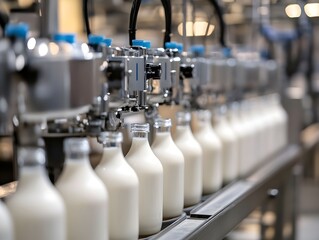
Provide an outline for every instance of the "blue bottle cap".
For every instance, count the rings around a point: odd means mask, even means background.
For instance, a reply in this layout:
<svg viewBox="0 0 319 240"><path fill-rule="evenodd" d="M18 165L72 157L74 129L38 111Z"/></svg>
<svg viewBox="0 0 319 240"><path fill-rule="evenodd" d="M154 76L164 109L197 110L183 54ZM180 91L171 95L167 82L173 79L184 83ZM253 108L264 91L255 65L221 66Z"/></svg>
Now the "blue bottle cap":
<svg viewBox="0 0 319 240"><path fill-rule="evenodd" d="M88 43L94 45L98 45L102 43L103 43L104 39L104 36L99 35L95 35L91 34L88 36Z"/></svg>
<svg viewBox="0 0 319 240"><path fill-rule="evenodd" d="M195 54L202 55L205 53L205 47L202 45L194 45L190 47L190 51Z"/></svg>
<svg viewBox="0 0 319 240"><path fill-rule="evenodd" d="M144 40L140 40L136 39L134 40L132 40L132 46L135 47L144 47Z"/></svg>
<svg viewBox="0 0 319 240"><path fill-rule="evenodd" d="M112 45L112 39L110 38L104 38L103 41L103 43L107 45L108 47Z"/></svg>
<svg viewBox="0 0 319 240"><path fill-rule="evenodd" d="M59 33L57 33L52 36L52 40L56 42L61 42L65 41L65 34Z"/></svg>
<svg viewBox="0 0 319 240"><path fill-rule="evenodd" d="M65 34L65 41L71 44L74 44L76 41L76 35L74 34Z"/></svg>
<svg viewBox="0 0 319 240"><path fill-rule="evenodd" d="M5 31L5 35L8 37L18 37L16 38L26 39L29 31L29 25L25 23L20 23L16 24L8 24L6 27Z"/></svg>
<svg viewBox="0 0 319 240"><path fill-rule="evenodd" d="M146 40L145 40L143 44L144 47L148 49L151 48L151 42Z"/></svg>
<svg viewBox="0 0 319 240"><path fill-rule="evenodd" d="M76 41L76 35L71 33L57 33L53 35L53 41L58 42L68 42L66 43L74 44Z"/></svg>
<svg viewBox="0 0 319 240"><path fill-rule="evenodd" d="M168 49L173 49L177 48L176 45L176 43L174 42L166 42L165 44L165 48Z"/></svg>
<svg viewBox="0 0 319 240"><path fill-rule="evenodd" d="M226 47L225 46L222 50L224 56L228 58L229 58L233 55L232 54L231 48Z"/></svg>
<svg viewBox="0 0 319 240"><path fill-rule="evenodd" d="M181 43L176 43L176 47L178 50L178 52L182 53L184 48L183 44Z"/></svg>

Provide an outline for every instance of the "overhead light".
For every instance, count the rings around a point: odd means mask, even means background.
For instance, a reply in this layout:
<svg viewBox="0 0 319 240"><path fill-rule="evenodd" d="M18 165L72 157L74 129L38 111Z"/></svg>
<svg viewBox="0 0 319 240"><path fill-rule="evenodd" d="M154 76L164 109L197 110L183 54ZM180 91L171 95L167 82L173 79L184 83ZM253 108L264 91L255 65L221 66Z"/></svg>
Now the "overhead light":
<svg viewBox="0 0 319 240"><path fill-rule="evenodd" d="M319 17L319 3L307 3L304 7L305 12L308 17Z"/></svg>
<svg viewBox="0 0 319 240"><path fill-rule="evenodd" d="M285 9L285 11L288 17L291 18L297 18L301 16L301 9L299 5L300 4L292 4L288 5Z"/></svg>
<svg viewBox="0 0 319 240"><path fill-rule="evenodd" d="M30 38L27 43L27 46L29 50L33 50L35 48L36 44L36 39L34 38Z"/></svg>
<svg viewBox="0 0 319 240"><path fill-rule="evenodd" d="M40 57L43 57L47 55L49 51L49 49L46 43L41 43L38 48L38 52Z"/></svg>
<svg viewBox="0 0 319 240"><path fill-rule="evenodd" d="M198 36L205 36L206 34L207 26L208 28L207 36L211 35L213 33L215 26L210 24L208 27L208 22L204 21L196 21L193 23L192 21L188 21L187 23L186 21L186 35L187 37ZM178 32L182 37L183 33L183 23L180 23L178 26Z"/></svg>

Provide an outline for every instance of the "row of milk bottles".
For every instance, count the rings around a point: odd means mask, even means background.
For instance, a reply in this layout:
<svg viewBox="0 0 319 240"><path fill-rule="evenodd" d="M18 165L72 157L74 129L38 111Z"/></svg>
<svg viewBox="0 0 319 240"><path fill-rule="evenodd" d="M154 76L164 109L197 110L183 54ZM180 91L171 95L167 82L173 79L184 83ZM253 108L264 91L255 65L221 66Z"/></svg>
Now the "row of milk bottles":
<svg viewBox="0 0 319 240"><path fill-rule="evenodd" d="M121 145L123 138L120 132L104 132L99 137L99 142L103 143L103 157L94 171L89 162L89 145L87 140L82 138L65 139L64 148L66 159L63 171L54 188L50 182L44 169L45 159L45 152L38 148L23 148L17 153L20 166L20 178L16 193L8 198L5 206L0 200L0 240L78 240L133 239L154 234L160 231L163 220L177 218L182 214L185 207L192 206L200 202L202 196L216 192L223 185L245 175L268 157L287 144L287 116L280 104L278 95L272 94L220 107L212 113L207 110L194 111L192 116L189 112L178 112L175 119L176 125L173 138L170 131L171 119L156 119L154 126L156 132L151 147L148 140L149 124L133 124L131 128L132 134L132 145L125 158L122 152Z"/></svg>

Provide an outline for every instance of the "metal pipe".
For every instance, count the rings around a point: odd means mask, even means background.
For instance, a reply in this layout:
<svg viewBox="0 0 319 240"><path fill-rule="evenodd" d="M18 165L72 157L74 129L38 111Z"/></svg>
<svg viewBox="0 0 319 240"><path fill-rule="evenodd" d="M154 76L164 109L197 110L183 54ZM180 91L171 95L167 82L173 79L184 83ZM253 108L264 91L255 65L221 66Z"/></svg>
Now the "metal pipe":
<svg viewBox="0 0 319 240"><path fill-rule="evenodd" d="M58 0L38 0L40 5L39 11L40 21L40 37L46 38L52 36L53 34L58 32Z"/></svg>
<svg viewBox="0 0 319 240"><path fill-rule="evenodd" d="M186 34L187 34L186 30L187 14L187 0L183 0L182 3L183 20L183 37L182 35L183 41L184 49L187 49L187 45L186 47L187 42L187 38Z"/></svg>

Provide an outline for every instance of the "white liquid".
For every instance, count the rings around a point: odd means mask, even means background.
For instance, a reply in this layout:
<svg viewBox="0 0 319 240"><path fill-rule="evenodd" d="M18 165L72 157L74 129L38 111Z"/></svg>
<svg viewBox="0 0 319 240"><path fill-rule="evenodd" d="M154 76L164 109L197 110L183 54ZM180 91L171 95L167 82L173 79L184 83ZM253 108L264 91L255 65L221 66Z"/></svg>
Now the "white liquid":
<svg viewBox="0 0 319 240"><path fill-rule="evenodd" d="M134 171L125 160L120 147L114 147L110 148L104 148L102 159L100 163L95 170L97 174L103 182L108 190L109 196L109 231L110 239L134 240L138 238L138 207L138 189L139 185L137 176Z"/></svg>
<svg viewBox="0 0 319 240"><path fill-rule="evenodd" d="M276 130L279 138L279 142L276 149L277 151L281 149L285 146L286 146L288 142L287 137L288 120L288 116L286 112L282 106L281 107L280 100L278 94L273 94L272 98L272 102L274 114L276 121Z"/></svg>
<svg viewBox="0 0 319 240"><path fill-rule="evenodd" d="M225 117L225 116L221 117L220 117L219 121L216 122L214 128L222 143L223 149L223 180L224 184L228 184L230 182L234 180L238 177L238 148L237 139L234 132L229 125Z"/></svg>
<svg viewBox="0 0 319 240"><path fill-rule="evenodd" d="M192 205L196 204L200 201L202 193L202 163L203 153L201 148L199 144L194 137L191 131L190 126L176 126L176 132L174 137L174 141L183 154L185 163L184 184L184 207L192 206Z"/></svg>
<svg viewBox="0 0 319 240"><path fill-rule="evenodd" d="M13 226L11 217L9 212L5 205L3 204L1 200L0 201L0 239L3 240L12 240L14 239L13 232Z"/></svg>
<svg viewBox="0 0 319 240"><path fill-rule="evenodd" d="M277 121L277 117L275 111L273 107L269 102L269 96L266 96L265 99L265 113L268 124L268 136L267 140L268 144L268 157L276 152L277 144L278 146L278 142Z"/></svg>
<svg viewBox="0 0 319 240"><path fill-rule="evenodd" d="M15 240L66 240L66 231L65 227L66 223L65 218L65 208L62 199L50 182L42 166L36 166L34 167L23 167L20 172L20 178L16 192L9 198L8 197L7 205L12 216L15 234Z"/></svg>
<svg viewBox="0 0 319 240"><path fill-rule="evenodd" d="M66 208L67 224L67 240L104 240L108 238L107 221L107 206L108 202L107 191L102 182L95 174L86 157L82 159L68 160L67 158L63 171L56 184L56 186L61 195L64 200Z"/></svg>
<svg viewBox="0 0 319 240"><path fill-rule="evenodd" d="M184 201L184 157L182 153L175 144L171 136L170 132L156 132L154 141L152 145L152 149L154 153L161 162L163 167L164 180L163 197L163 218L166 219L172 218L181 215L183 211Z"/></svg>
<svg viewBox="0 0 319 240"><path fill-rule="evenodd" d="M144 236L154 234L160 231L162 223L163 211L163 168L161 163L151 150L147 138L139 138L133 137L131 148L125 157L138 176L139 184L139 235Z"/></svg>
<svg viewBox="0 0 319 240"><path fill-rule="evenodd" d="M267 141L268 135L269 123L267 119L268 118L264 116L264 111L263 109L264 107L262 103L262 99L260 96L259 98L255 100L254 115L254 116L256 120L259 124L260 128L260 135L261 143L260 141L261 146L258 148L260 152L259 161L259 162L263 162L266 160L268 153L267 155L267 151L268 145L267 147L268 142Z"/></svg>
<svg viewBox="0 0 319 240"><path fill-rule="evenodd" d="M273 127L274 125L271 108L270 110L269 106L269 102L264 98L266 97L262 97L260 98L261 102L260 106L261 114L260 118L263 120L264 126L264 135L263 133L264 139L264 144L263 153L264 159L263 161L267 160L273 152L273 150L272 149L275 143L274 141L276 134Z"/></svg>
<svg viewBox="0 0 319 240"><path fill-rule="evenodd" d="M223 179L222 174L222 144L216 133L212 127L210 120L206 121L202 121L196 120L196 113L193 118L197 123L194 129L194 136L200 145L202 149L203 153L203 160L202 164L203 170L202 174L203 188L203 194L210 194L218 190L222 187L222 183Z"/></svg>
<svg viewBox="0 0 319 240"><path fill-rule="evenodd" d="M256 117L254 106L255 108L254 99L250 99L248 101L247 99L248 108L247 113L246 113L248 118L250 127L252 128L254 141L254 153L251 160L250 164L250 168L252 169L256 168L256 167L261 160L262 158L263 153L262 152L264 147L263 140L263 134L262 136L263 131L263 127L260 122L257 116Z"/></svg>
<svg viewBox="0 0 319 240"><path fill-rule="evenodd" d="M250 161L253 157L252 148L252 144L251 146L252 139L251 135L254 134L252 133L250 124L248 125L246 121L242 119L239 115L239 111L237 111L233 109L232 111L231 109L228 117L229 121L229 124L232 130L233 130L237 137L238 147L238 173L240 177L244 176L248 173L250 165Z"/></svg>

